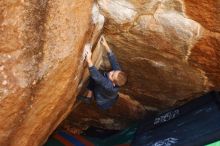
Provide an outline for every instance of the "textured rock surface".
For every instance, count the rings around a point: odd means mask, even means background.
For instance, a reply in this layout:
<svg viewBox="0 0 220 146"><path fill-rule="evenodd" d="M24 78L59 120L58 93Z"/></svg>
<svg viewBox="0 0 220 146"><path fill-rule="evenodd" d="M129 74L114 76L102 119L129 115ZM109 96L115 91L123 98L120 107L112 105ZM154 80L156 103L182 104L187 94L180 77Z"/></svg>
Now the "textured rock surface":
<svg viewBox="0 0 220 146"><path fill-rule="evenodd" d="M135 118L132 116L138 113L143 113L145 108L148 114L148 111L156 111L182 104L203 93L213 89L220 90L220 35L219 31L220 25L220 0L203 0L199 1L195 0L98 0L99 7L106 19L104 32L113 49L116 54L123 69L128 73L129 77L128 84L120 91L125 96L117 103L123 107L128 103L125 108L121 108L115 111L116 106L111 109L107 115L94 107L89 106L86 110L85 105L79 105L65 122L69 123L64 125L74 131L69 125L77 125L82 128L90 124L106 128L120 129L126 126L133 119L139 118L144 114L137 114ZM134 110L133 115L126 111L127 108L130 112L131 107L137 107L132 105L133 102L137 103L139 110ZM115 121L103 123L99 120L104 118L107 121ZM121 114L116 114L118 112Z"/></svg>
<svg viewBox="0 0 220 146"><path fill-rule="evenodd" d="M93 0L80 0L76 1L68 0L63 1L61 0L29 0L25 1L21 0L8 1L4 0L0 2L0 67L0 116L0 146L6 146L10 145L15 146L35 146L42 145L49 135L66 116L70 111L78 89L77 87L83 71L83 47L87 41L94 39L99 30L92 23L92 14ZM102 26L96 26L99 28Z"/></svg>
<svg viewBox="0 0 220 146"><path fill-rule="evenodd" d="M210 1L204 0L200 1L192 0L185 1L177 0L131 0L127 1L123 0L99 0L98 2L101 10L107 19L105 27L105 33L112 45L125 71L129 73L129 80L128 84L121 92L136 99L147 106L154 107L160 109L174 105L179 102L187 100L197 95L214 88L219 89L219 81L220 73L219 59L220 51L219 47L220 39L219 37L220 1Z"/></svg>
<svg viewBox="0 0 220 146"><path fill-rule="evenodd" d="M140 118L149 111L157 111L186 102L196 96L213 89L220 90L220 0L97 0L99 8L95 7L93 0L67 0L63 1L59 0L16 0L12 1L2 0L0 4L0 113L0 145L25 146L36 145L42 145L48 136L67 115L73 108L73 111L62 126L72 131L77 126L80 130L92 125L112 129L120 129L125 127L133 121ZM129 75L128 84L121 90L120 99L113 108L105 112L98 109L95 105L87 106L78 102L72 108L76 94L85 88L85 82L88 76L88 70L84 70L87 64L83 64L83 48L87 43L96 44L105 19L98 13L100 9L106 19L104 32L119 60L122 67ZM103 51L99 45L94 49L93 60L98 68L101 65L108 68L102 59Z"/></svg>
<svg viewBox="0 0 220 146"><path fill-rule="evenodd" d="M145 112L143 105L134 100L130 99L130 97L122 94L120 94L120 97L117 103L110 109L105 111L101 110L93 103L91 105L81 104L76 104L73 111L68 117L62 124L61 127L73 133L77 133L88 128L88 127L92 125L93 126L110 129L119 130L126 127L133 122L134 122L144 116Z"/></svg>

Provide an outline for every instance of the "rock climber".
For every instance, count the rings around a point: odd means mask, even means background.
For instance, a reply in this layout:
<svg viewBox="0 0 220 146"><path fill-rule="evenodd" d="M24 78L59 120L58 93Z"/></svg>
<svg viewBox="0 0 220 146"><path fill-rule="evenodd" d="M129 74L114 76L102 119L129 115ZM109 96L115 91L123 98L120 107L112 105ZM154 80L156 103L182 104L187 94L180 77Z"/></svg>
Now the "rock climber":
<svg viewBox="0 0 220 146"><path fill-rule="evenodd" d="M121 69L114 54L113 53L103 35L101 38L101 42L105 49L106 49L108 58L110 62L112 69L110 72L106 72L102 73L94 66L91 58L92 54L90 48L86 53L86 61L87 61L90 74L90 77L88 87L87 85L88 91L86 92L86 96L78 96L78 99L84 101L88 104L89 102L90 104L93 96L96 102L96 103L101 109L106 110L112 107L115 102L117 101L118 97L119 87L120 87L126 84L127 80L127 76L125 72L121 71Z"/></svg>

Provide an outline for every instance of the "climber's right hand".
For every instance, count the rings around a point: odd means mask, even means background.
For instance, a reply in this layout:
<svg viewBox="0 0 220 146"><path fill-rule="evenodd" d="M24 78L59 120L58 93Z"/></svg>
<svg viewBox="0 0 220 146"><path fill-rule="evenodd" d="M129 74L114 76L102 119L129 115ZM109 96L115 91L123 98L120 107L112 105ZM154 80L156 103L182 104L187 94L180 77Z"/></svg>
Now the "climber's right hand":
<svg viewBox="0 0 220 146"><path fill-rule="evenodd" d="M111 52L111 50L104 36L102 34L101 38L101 42L102 44L105 48L107 52Z"/></svg>

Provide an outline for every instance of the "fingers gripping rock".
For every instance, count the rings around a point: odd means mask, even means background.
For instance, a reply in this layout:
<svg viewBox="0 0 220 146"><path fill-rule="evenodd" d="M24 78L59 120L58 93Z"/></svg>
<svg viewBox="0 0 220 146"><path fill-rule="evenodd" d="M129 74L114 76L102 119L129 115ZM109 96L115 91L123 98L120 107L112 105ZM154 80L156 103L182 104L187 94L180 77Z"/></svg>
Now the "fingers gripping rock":
<svg viewBox="0 0 220 146"><path fill-rule="evenodd" d="M88 53L91 52L92 45L90 43L86 43L88 44L85 44L83 53L82 57L82 61L84 61L85 60Z"/></svg>

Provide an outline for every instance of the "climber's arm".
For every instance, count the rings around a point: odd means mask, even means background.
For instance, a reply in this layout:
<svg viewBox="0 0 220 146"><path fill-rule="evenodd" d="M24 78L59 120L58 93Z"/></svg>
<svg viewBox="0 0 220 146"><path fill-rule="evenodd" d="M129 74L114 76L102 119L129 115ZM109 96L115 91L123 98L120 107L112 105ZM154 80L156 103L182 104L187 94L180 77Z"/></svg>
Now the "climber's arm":
<svg viewBox="0 0 220 146"><path fill-rule="evenodd" d="M86 54L86 60L88 64L89 68L90 75L92 79L94 79L97 84L99 84L107 90L110 91L114 90L113 89L113 85L101 74L93 64L91 57L92 54L91 51L88 51Z"/></svg>
<svg viewBox="0 0 220 146"><path fill-rule="evenodd" d="M108 57L113 70L121 70L120 66L116 58L116 57L110 48L107 42L104 37L103 35L102 37L102 41L101 41L107 52Z"/></svg>
<svg viewBox="0 0 220 146"><path fill-rule="evenodd" d="M113 70L121 70L119 63L118 63L116 58L114 54L112 53L114 52L108 52L108 54L107 54L111 65Z"/></svg>
<svg viewBox="0 0 220 146"><path fill-rule="evenodd" d="M113 91L113 84L99 72L95 66L91 66L90 68L89 66L89 70L91 78L98 84L102 86L105 90L109 91Z"/></svg>

